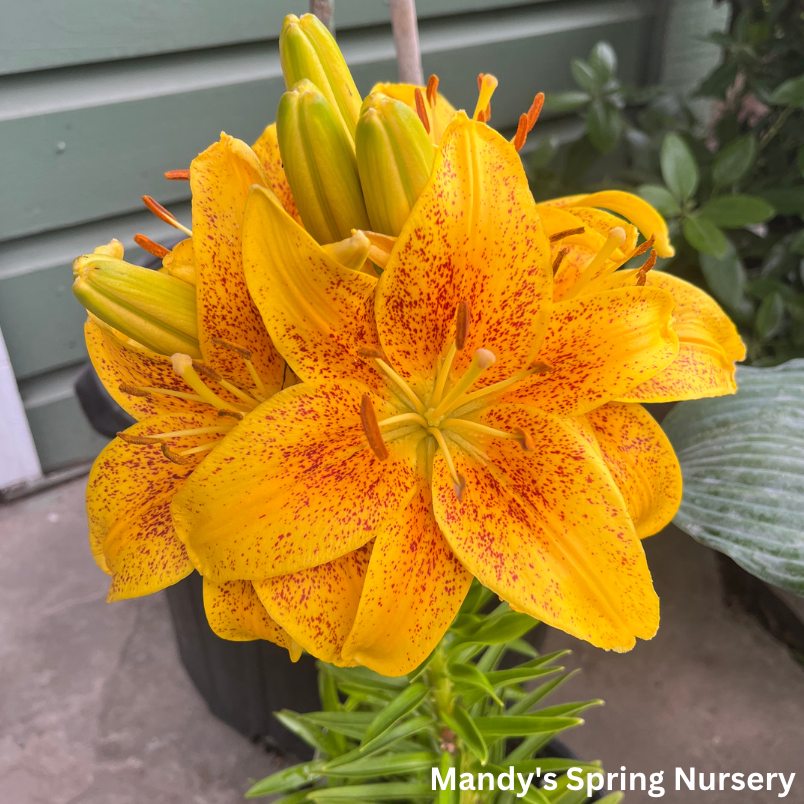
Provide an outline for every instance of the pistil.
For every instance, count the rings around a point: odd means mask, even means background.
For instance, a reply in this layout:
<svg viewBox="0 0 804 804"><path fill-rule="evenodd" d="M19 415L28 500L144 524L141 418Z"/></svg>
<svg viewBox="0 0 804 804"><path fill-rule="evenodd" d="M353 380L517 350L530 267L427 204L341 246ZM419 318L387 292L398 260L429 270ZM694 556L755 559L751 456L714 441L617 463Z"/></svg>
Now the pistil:
<svg viewBox="0 0 804 804"><path fill-rule="evenodd" d="M211 405L217 409L231 408L231 403L227 403L219 397L210 389L203 382L193 366L194 361L187 355L178 353L173 355L171 359L174 371L197 393L201 400Z"/></svg>
<svg viewBox="0 0 804 804"><path fill-rule="evenodd" d="M601 270L617 248L623 245L626 239L625 230L621 227L615 227L610 232L606 241L598 253L583 270L578 281L572 287L565 299L571 299L577 296L588 284L601 275ZM615 263L615 269L622 263Z"/></svg>

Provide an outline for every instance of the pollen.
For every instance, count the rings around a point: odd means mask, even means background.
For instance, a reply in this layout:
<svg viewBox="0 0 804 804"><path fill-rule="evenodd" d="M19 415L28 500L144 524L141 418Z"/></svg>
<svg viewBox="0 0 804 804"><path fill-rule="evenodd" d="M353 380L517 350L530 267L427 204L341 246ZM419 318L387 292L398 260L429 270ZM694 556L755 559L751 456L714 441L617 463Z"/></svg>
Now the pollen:
<svg viewBox="0 0 804 804"><path fill-rule="evenodd" d="M382 435L376 415L370 398L368 394L363 394L361 400L361 405L360 414L362 426L369 446L377 458L381 461L385 461L389 456L388 450L383 440Z"/></svg>

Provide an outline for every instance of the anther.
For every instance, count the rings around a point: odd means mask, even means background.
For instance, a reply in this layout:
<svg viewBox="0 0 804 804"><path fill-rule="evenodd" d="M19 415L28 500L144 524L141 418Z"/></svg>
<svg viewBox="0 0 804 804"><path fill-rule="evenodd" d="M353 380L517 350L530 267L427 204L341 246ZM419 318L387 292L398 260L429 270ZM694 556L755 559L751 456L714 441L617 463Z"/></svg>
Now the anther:
<svg viewBox="0 0 804 804"><path fill-rule="evenodd" d="M433 74L429 78L426 89L426 95L428 103L432 109L435 107L437 102L437 93L439 82L438 76Z"/></svg>
<svg viewBox="0 0 804 804"><path fill-rule="evenodd" d="M243 414L237 411L228 409L219 409L217 413L219 418L230 417L238 420L242 420L245 416Z"/></svg>
<svg viewBox="0 0 804 804"><path fill-rule="evenodd" d="M525 452L533 452L535 449L535 443L531 434L521 428L517 427L514 428L515 438L521 449Z"/></svg>
<svg viewBox="0 0 804 804"><path fill-rule="evenodd" d="M532 130L539 117L543 107L545 96L543 92L540 92L536 94L527 114L528 122L528 133Z"/></svg>
<svg viewBox="0 0 804 804"><path fill-rule="evenodd" d="M528 128L528 119L527 114L524 113L520 115L516 133L513 140L513 144L517 153L521 150L525 143L527 138Z"/></svg>
<svg viewBox="0 0 804 804"><path fill-rule="evenodd" d="M549 240L552 244L565 238L570 236L583 234L585 230L584 225L576 228L561 231L549 236Z"/></svg>
<svg viewBox="0 0 804 804"><path fill-rule="evenodd" d="M626 231L621 227L614 227L610 232L607 239L599 251L583 269L579 278L571 288L565 299L575 298L593 281L606 274L614 271L620 264L616 263L607 270L606 263L611 257L613 253L626 242Z"/></svg>
<svg viewBox="0 0 804 804"><path fill-rule="evenodd" d="M212 380L212 381L220 383L221 379L222 379L220 374L210 367L194 359L192 363L193 368L200 374Z"/></svg>
<svg viewBox="0 0 804 804"><path fill-rule="evenodd" d="M138 233L134 235L134 242L149 253L161 259L171 252L169 249L155 242L146 236Z"/></svg>
<svg viewBox="0 0 804 804"><path fill-rule="evenodd" d="M550 365L543 362L533 362L529 368L529 374L533 374L536 375L546 373L552 371L554 367Z"/></svg>
<svg viewBox="0 0 804 804"><path fill-rule="evenodd" d="M116 436L127 443L138 445L147 445L160 443L160 439L154 437L132 434L122 431L116 433Z"/></svg>
<svg viewBox="0 0 804 804"><path fill-rule="evenodd" d="M379 359L383 358L383 352L377 348L373 347L359 347L357 351L359 357L365 360L374 359Z"/></svg>
<svg viewBox="0 0 804 804"><path fill-rule="evenodd" d="M152 393L142 388L125 383L120 383L118 387L121 392L132 396L146 398L151 396Z"/></svg>
<svg viewBox="0 0 804 804"><path fill-rule="evenodd" d="M189 236L192 236L192 231L178 222L178 221L169 211L150 196L143 196L142 199L147 209L153 213L158 218L164 222L182 231Z"/></svg>
<svg viewBox="0 0 804 804"><path fill-rule="evenodd" d="M464 476L458 473L457 477L457 481L453 479L453 487L456 497L460 503L462 499L466 486L466 480Z"/></svg>
<svg viewBox="0 0 804 804"><path fill-rule="evenodd" d="M652 250L649 257L643 266L638 269L636 286L643 286L646 284L647 274L655 265L657 258L657 253L653 250Z"/></svg>
<svg viewBox="0 0 804 804"><path fill-rule="evenodd" d="M362 426L369 446L379 460L383 461L390 457L387 448L383 440L376 415L370 398L368 394L363 394L361 400L361 406L360 413Z"/></svg>
<svg viewBox="0 0 804 804"><path fill-rule="evenodd" d="M462 351L465 346L470 320L470 308L468 302L464 300L458 303L456 313L456 339L455 343L457 351Z"/></svg>
<svg viewBox="0 0 804 804"><path fill-rule="evenodd" d="M177 169L175 170L169 170L164 173L164 177L169 180L190 181L190 169Z"/></svg>
<svg viewBox="0 0 804 804"><path fill-rule="evenodd" d="M382 270L386 267L396 241L395 237L366 230L360 230L352 229L353 235L360 231L366 236L370 243L368 259Z"/></svg>
<svg viewBox="0 0 804 804"><path fill-rule="evenodd" d="M172 462L181 465L185 465L189 464L189 460L181 455L181 454L171 449L166 443L162 443L161 450L165 458L166 458Z"/></svg>
<svg viewBox="0 0 804 804"><path fill-rule="evenodd" d="M228 342L222 339L215 337L210 339L212 343L234 352L245 360L251 360L252 356L252 352L247 349Z"/></svg>
<svg viewBox="0 0 804 804"><path fill-rule="evenodd" d="M175 373L183 379L203 400L217 409L228 409L228 405L210 389L205 385L196 371L194 365L195 361L189 356L181 353L177 353L171 356L172 365Z"/></svg>
<svg viewBox="0 0 804 804"><path fill-rule="evenodd" d="M565 257L569 252L569 247L562 247L558 252L552 264L552 271L554 276L556 275L562 262Z"/></svg>
<svg viewBox="0 0 804 804"><path fill-rule="evenodd" d="M417 87L414 92L416 111L427 133L430 134L430 123L429 118L421 90Z"/></svg>
<svg viewBox="0 0 804 804"><path fill-rule="evenodd" d="M432 413L428 415L428 420L436 422L449 411L457 406L456 403L477 380L483 372L496 362L496 357L489 349L480 348L475 351L471 362L463 376L459 379L448 394L440 402Z"/></svg>
<svg viewBox="0 0 804 804"><path fill-rule="evenodd" d="M646 252L653 247L656 237L654 233L653 235L636 248L634 250L628 257L627 259L631 259L640 255Z"/></svg>

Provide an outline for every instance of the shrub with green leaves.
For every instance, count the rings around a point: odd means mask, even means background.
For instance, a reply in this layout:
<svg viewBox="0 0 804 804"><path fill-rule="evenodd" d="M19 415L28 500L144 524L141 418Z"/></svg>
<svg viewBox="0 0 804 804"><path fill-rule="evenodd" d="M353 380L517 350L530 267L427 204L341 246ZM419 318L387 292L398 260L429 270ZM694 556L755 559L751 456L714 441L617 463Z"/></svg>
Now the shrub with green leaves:
<svg viewBox="0 0 804 804"><path fill-rule="evenodd" d="M546 110L579 112L585 122L582 135L558 149L549 142L541 142L530 157L533 189L538 199L590 190L599 183L635 190L667 217L677 257L658 266L709 289L739 325L753 365L773 365L804 354L804 61L804 17L796 0L732 2L732 22L728 33L713 33L707 38L721 49L720 64L702 81L692 98L678 98L658 88L636 88L623 85L617 78L617 57L610 45L599 42L586 61L577 59L570 65L579 90L546 97ZM700 120L693 112L690 101L703 98L711 100L709 115Z"/></svg>
<svg viewBox="0 0 804 804"><path fill-rule="evenodd" d="M583 723L578 715L603 701L593 700L544 706L545 699L574 675L555 663L569 651L541 655L525 638L539 623L503 604L484 614L493 595L476 581L450 631L426 661L406 677L388 678L362 667L341 668L319 663L319 688L322 711L301 714L285 710L275 714L282 723L315 751L313 759L278 772L252 785L247 797L280 796L276 804L400 801L434 801L438 804L509 804L517 800L533 804L582 804L590 800L585 787L578 791L564 773L574 766L584 774L601 773L600 763L550 756L551 741L558 735ZM461 773L489 772L496 777L512 765L517 773L534 774L533 783L525 797L518 798L515 792L496 789L480 791L432 789L434 767L445 780L453 767L458 781ZM556 774L554 791L537 786L550 771ZM613 804L622 801L622 793L611 793L598 801ZM536 768L541 769L541 779L535 778Z"/></svg>

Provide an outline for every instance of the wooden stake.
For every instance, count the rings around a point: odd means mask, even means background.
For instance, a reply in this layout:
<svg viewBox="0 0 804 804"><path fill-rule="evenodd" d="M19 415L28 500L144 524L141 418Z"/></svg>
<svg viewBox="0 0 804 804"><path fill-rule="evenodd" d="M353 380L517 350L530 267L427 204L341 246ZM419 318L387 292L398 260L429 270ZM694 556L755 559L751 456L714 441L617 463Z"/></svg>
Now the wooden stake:
<svg viewBox="0 0 804 804"><path fill-rule="evenodd" d="M415 5L415 0L390 0L390 11L398 62L398 74L400 82L422 86L424 83L418 35L417 17Z"/></svg>
<svg viewBox="0 0 804 804"><path fill-rule="evenodd" d="M326 26L333 35L335 34L334 7L334 0L310 0L310 12L320 19L322 23Z"/></svg>

